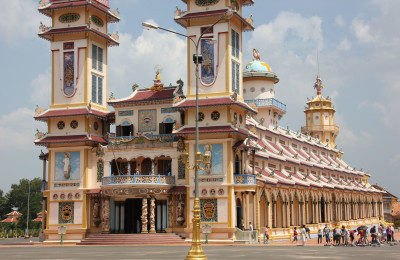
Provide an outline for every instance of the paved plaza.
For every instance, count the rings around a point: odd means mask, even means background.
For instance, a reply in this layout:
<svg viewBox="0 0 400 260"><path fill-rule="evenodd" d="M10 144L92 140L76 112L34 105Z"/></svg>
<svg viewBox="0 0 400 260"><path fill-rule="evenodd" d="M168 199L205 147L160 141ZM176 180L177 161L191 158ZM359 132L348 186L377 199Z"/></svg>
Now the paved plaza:
<svg viewBox="0 0 400 260"><path fill-rule="evenodd" d="M249 259L253 260L258 259L350 259L355 260L360 259L364 260L369 259L400 259L400 245L392 246L386 245L379 247L343 247L307 246L286 245L277 243L274 245L245 245L225 246L207 245L203 247L206 254L209 260L242 259ZM132 259L149 260L172 259L176 260L180 259L184 259L189 249L189 246L67 246L22 246L18 245L14 246L4 245L4 243L0 243L0 259L94 259L98 260L105 259Z"/></svg>

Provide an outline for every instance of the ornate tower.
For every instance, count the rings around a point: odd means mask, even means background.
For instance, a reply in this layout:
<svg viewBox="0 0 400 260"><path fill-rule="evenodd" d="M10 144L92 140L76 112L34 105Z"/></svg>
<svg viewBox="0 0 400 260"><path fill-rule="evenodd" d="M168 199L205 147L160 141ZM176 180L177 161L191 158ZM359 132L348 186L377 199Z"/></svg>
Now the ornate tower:
<svg viewBox="0 0 400 260"><path fill-rule="evenodd" d="M319 139L323 143L330 146L331 148L335 148L335 142L336 138L339 133L339 127L335 125L334 120L334 116L335 110L331 100L329 97L325 98L322 95L322 87L323 89L322 80L318 74L314 87L317 91L317 96L311 100L308 101L304 111L306 116L306 126L302 127L301 130L303 134L307 134Z"/></svg>
<svg viewBox="0 0 400 260"><path fill-rule="evenodd" d="M275 127L278 125L279 121L286 112L286 105L274 98L275 92L274 85L280 81L276 73L272 71L269 65L261 60L259 52L255 49L253 49L253 60L244 67L243 72L243 82L244 86L243 93L245 102L249 104L254 103L258 109L258 113L256 117L259 123L267 127Z"/></svg>
<svg viewBox="0 0 400 260"><path fill-rule="evenodd" d="M119 22L119 11L109 11L109 0L97 0L87 1L67 0L63 1L57 0L40 0L38 8L39 12L52 18L52 26L47 26L41 23L38 36L51 42L52 63L51 104L49 109L45 110L38 107L35 114L35 119L46 122L48 127L48 134L37 133L35 144L45 146L49 150L48 184L43 193L47 200L47 228L45 232L47 239L59 239L57 232L57 225L71 224L66 239L76 239L85 237L86 231L94 224L89 222L90 206L90 200L85 196L89 189L100 188L100 180L96 178L97 168L94 147L107 142L105 136L108 131L112 115L108 112L106 99L107 95L107 68L108 64L107 51L108 46L117 46L119 43L118 34L108 34L108 22Z"/></svg>

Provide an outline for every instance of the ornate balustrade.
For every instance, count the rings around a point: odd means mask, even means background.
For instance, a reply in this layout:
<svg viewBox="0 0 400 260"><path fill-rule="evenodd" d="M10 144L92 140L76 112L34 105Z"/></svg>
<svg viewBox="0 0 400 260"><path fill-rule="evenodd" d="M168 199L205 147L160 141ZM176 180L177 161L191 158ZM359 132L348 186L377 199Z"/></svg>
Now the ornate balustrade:
<svg viewBox="0 0 400 260"><path fill-rule="evenodd" d="M133 136L114 136L114 134L110 134L108 141L108 146L111 148L117 148L122 145L131 146L134 148L147 148L168 147L172 147L175 140L173 134L161 134L157 135L149 134L144 134Z"/></svg>
<svg viewBox="0 0 400 260"><path fill-rule="evenodd" d="M135 184L151 184L170 185L174 185L175 183L175 176L155 175L117 175L113 176L109 176L103 177L102 185L114 185Z"/></svg>
<svg viewBox="0 0 400 260"><path fill-rule="evenodd" d="M245 100L246 103L249 104L253 103L258 107L274 106L284 111L286 111L286 105L277 100L273 98L268 98L264 99L259 99L249 100Z"/></svg>
<svg viewBox="0 0 400 260"><path fill-rule="evenodd" d="M234 175L234 178L235 184L249 184L251 185L256 184L256 176L254 175L244 174L240 174L238 175Z"/></svg>

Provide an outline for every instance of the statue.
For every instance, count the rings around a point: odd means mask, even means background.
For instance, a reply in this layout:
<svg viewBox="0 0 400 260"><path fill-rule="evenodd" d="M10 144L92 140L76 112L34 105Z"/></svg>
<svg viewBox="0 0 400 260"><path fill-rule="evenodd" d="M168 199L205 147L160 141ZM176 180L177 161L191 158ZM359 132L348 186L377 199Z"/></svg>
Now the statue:
<svg viewBox="0 0 400 260"><path fill-rule="evenodd" d="M95 197L92 211L92 215L93 223L94 223L96 227L98 227L101 221L100 218L100 206L99 199Z"/></svg>
<svg viewBox="0 0 400 260"><path fill-rule="evenodd" d="M178 212L177 223L182 226L183 225L185 221L184 214L184 205L185 205L184 201L180 198L180 200L179 200L177 208Z"/></svg>
<svg viewBox="0 0 400 260"><path fill-rule="evenodd" d="M204 146L205 154L205 155L209 155L210 157L211 158L212 158L211 155L212 156L211 152L212 150L212 146L208 144ZM212 167L212 163L211 163L207 165L205 165L205 171L207 174L211 174Z"/></svg>
<svg viewBox="0 0 400 260"><path fill-rule="evenodd" d="M107 197L103 199L102 210L102 215L101 219L102 223L102 232L105 233L109 233L110 231L110 202L108 197Z"/></svg>
<svg viewBox="0 0 400 260"><path fill-rule="evenodd" d="M66 152L65 151L65 156L63 160L64 170L64 175L65 179L69 179L70 177L70 170L71 172L70 163L70 153Z"/></svg>
<svg viewBox="0 0 400 260"><path fill-rule="evenodd" d="M254 60L259 60L260 61L261 60L259 51L257 49L253 48L253 60L256 59Z"/></svg>
<svg viewBox="0 0 400 260"><path fill-rule="evenodd" d="M160 74L162 70L162 66L160 65L156 65L154 69L154 70L156 74L154 82L154 84L151 88L151 90L156 91L161 91L163 88L163 84L161 82L161 74Z"/></svg>

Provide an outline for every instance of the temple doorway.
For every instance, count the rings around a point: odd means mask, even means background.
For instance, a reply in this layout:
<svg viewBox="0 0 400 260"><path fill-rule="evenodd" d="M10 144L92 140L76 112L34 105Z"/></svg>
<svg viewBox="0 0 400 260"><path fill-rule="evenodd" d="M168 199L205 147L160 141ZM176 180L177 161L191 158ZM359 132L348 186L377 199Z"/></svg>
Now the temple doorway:
<svg viewBox="0 0 400 260"><path fill-rule="evenodd" d="M142 199L126 199L125 204L125 233L140 233L142 224L141 222L142 208Z"/></svg>

